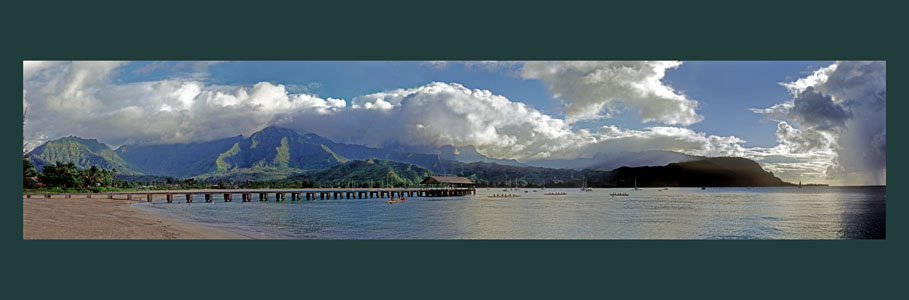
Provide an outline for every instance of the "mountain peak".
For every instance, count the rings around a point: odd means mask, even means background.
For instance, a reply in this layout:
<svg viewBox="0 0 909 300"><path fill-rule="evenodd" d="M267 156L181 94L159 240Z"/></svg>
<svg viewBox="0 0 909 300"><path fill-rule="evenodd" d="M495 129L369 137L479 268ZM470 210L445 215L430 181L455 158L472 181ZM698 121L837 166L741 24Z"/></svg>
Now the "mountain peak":
<svg viewBox="0 0 909 300"><path fill-rule="evenodd" d="M283 127L273 126L269 126L252 134L252 136L261 135L300 135L295 130Z"/></svg>
<svg viewBox="0 0 909 300"><path fill-rule="evenodd" d="M81 146L85 146L89 151L97 153L106 150L112 150L109 146L101 142L96 139L87 139L71 135L71 136L62 137L57 139L48 141L29 152L32 153L38 153L44 151L48 146L53 145L76 144Z"/></svg>
<svg viewBox="0 0 909 300"><path fill-rule="evenodd" d="M29 157L33 164L40 170L44 165L55 163L56 161L67 162L72 162L81 167L88 167L94 165L108 169L115 168L123 174L129 174L134 172L127 167L127 163L112 150L109 146L94 139L87 139L74 136L68 136L49 141L29 152Z"/></svg>
<svg viewBox="0 0 909 300"><path fill-rule="evenodd" d="M306 133L301 136L306 140L306 141L319 144L334 144L334 141L314 133Z"/></svg>

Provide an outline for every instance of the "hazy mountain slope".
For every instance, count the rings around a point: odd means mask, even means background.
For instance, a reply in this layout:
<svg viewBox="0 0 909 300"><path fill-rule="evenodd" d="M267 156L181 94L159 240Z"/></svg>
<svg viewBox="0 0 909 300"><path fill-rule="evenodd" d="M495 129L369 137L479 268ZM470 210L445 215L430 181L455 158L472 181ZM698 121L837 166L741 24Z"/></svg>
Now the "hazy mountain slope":
<svg viewBox="0 0 909 300"><path fill-rule="evenodd" d="M699 157L671 151L645 151L642 152L599 153L592 158L595 164L587 168L596 170L609 171L622 167L662 166L672 163L685 162L705 159L705 157Z"/></svg>
<svg viewBox="0 0 909 300"><path fill-rule="evenodd" d="M466 163L481 162L494 163L502 165L517 166L527 166L515 160L499 159L491 158L477 152L476 148L472 146L452 147L454 146L443 146L438 150L442 159L456 161Z"/></svg>
<svg viewBox="0 0 909 300"><path fill-rule="evenodd" d="M325 170L313 172L308 172L304 174L295 176L293 180L300 180L304 179L317 182L323 186L336 187L344 187L350 185L357 187L362 186L380 186L385 183L386 174L394 186L418 186L423 179L434 174L432 171L414 164L374 159L368 160L355 160L334 166Z"/></svg>
<svg viewBox="0 0 909 300"><path fill-rule="evenodd" d="M115 150L121 157L138 171L145 174L180 177L188 177L213 171L217 168L215 162L221 153L227 151L235 144L243 140L242 136L222 139L201 143L150 145L124 145Z"/></svg>
<svg viewBox="0 0 909 300"><path fill-rule="evenodd" d="M573 169L577 170L590 169L605 171L609 171L620 167L663 166L670 163L696 160L705 158L671 151L655 151L629 152L604 153L599 153L592 157L560 160L534 160L523 162L527 165L539 167Z"/></svg>

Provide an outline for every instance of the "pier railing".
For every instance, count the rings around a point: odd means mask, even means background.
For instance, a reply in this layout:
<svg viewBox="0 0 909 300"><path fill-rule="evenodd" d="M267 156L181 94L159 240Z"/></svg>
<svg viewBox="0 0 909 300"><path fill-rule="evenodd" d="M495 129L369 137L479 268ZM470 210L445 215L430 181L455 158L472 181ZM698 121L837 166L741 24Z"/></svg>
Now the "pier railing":
<svg viewBox="0 0 909 300"><path fill-rule="evenodd" d="M132 200L145 200L149 202L158 197L163 197L171 204L176 196L184 196L186 203L192 203L195 195L202 195L206 202L213 202L216 195L222 195L222 199L226 202L232 202L234 195L240 195L241 202L250 202L257 197L259 201L268 201L273 194L276 201L286 201L288 193L292 201L323 199L380 198L407 197L441 197L460 196L476 194L476 189L471 187L422 187L418 188L310 188L288 189L210 189L188 190L158 190L123 192L91 193L85 194L72 193L60 194L26 194L27 198L39 197L50 198L54 195L62 195L66 198L70 198L74 195L90 198L94 197L111 199Z"/></svg>

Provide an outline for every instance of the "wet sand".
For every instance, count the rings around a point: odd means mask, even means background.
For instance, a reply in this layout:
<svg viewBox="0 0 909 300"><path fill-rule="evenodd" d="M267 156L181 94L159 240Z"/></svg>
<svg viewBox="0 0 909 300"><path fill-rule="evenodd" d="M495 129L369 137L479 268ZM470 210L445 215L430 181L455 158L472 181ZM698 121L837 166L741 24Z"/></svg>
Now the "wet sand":
<svg viewBox="0 0 909 300"><path fill-rule="evenodd" d="M23 198L23 239L247 239L246 237L219 229L174 220L152 214L129 206L136 201L89 198L78 198L75 194L72 198L54 198L50 199L38 198Z"/></svg>

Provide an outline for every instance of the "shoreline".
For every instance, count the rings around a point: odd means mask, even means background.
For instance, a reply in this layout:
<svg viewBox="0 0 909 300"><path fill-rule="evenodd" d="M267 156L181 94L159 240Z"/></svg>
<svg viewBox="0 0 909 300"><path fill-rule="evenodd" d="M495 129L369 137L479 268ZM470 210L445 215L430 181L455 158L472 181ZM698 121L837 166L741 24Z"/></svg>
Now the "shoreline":
<svg viewBox="0 0 909 300"><path fill-rule="evenodd" d="M112 239L116 240L137 239L218 239L227 240L250 239L242 235L211 227L177 220L154 214L131 206L136 201L88 198L75 196L71 198L23 198L23 240L60 239Z"/></svg>

